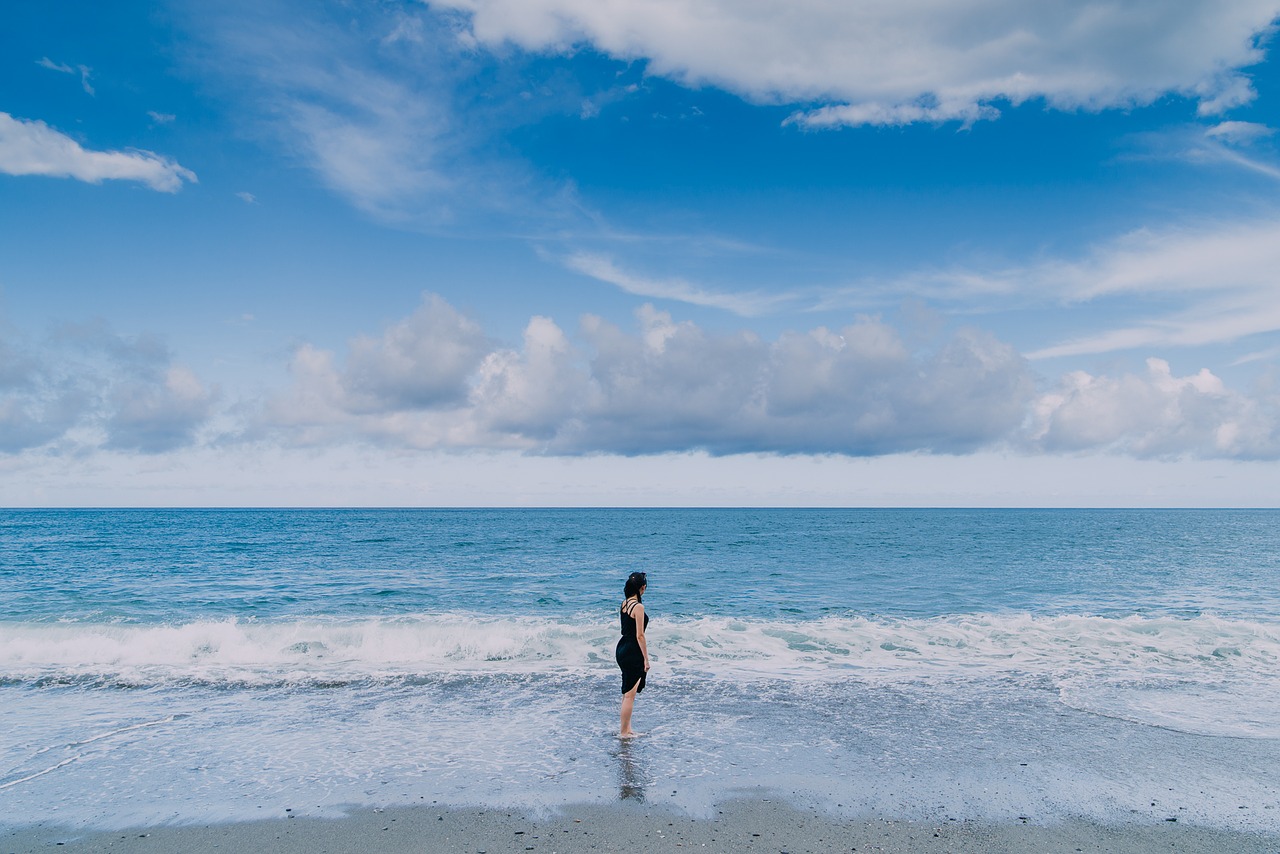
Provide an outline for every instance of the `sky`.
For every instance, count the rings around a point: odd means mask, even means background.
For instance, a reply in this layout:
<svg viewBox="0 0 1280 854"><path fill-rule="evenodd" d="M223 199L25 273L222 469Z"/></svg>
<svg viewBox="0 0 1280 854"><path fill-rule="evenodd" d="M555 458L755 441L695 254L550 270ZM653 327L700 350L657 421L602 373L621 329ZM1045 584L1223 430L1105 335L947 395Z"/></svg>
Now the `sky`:
<svg viewBox="0 0 1280 854"><path fill-rule="evenodd" d="M1280 506L1280 65L1275 57L1280 1L1212 0L1100 2L761 0L314 0L62 2L0 10L0 506Z"/></svg>

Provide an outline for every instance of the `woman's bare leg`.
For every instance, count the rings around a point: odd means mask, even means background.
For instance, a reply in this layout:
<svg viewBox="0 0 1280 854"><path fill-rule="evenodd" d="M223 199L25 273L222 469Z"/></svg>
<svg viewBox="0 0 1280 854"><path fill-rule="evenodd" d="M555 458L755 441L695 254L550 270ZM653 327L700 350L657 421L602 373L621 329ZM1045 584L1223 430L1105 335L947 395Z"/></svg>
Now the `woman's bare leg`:
<svg viewBox="0 0 1280 854"><path fill-rule="evenodd" d="M621 703L620 726L620 737L625 738L633 737L639 735L631 729L631 720L634 702L639 686L638 682L630 691L623 695Z"/></svg>

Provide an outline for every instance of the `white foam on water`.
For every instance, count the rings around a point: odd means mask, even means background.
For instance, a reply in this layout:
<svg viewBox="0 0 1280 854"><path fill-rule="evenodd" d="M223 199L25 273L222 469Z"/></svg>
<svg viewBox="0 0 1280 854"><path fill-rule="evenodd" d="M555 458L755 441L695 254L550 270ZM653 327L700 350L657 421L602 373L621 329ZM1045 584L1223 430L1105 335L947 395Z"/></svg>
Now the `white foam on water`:
<svg viewBox="0 0 1280 854"><path fill-rule="evenodd" d="M0 680L18 682L96 679L137 686L183 682L218 685L329 684L371 679L467 672L514 673L555 672L582 666L607 645L609 634L601 627L448 614L419 618L269 622L227 620L158 625L83 623L0 623Z"/></svg>
<svg viewBox="0 0 1280 854"><path fill-rule="evenodd" d="M680 676L736 680L832 681L852 678L875 684L937 680L1008 678L1046 679L1059 688L1064 703L1082 710L1195 732L1246 737L1280 738L1280 624L1206 616L1113 618L1079 615L982 614L925 619L880 620L852 617L797 621L705 617L656 621L648 636L655 666ZM393 618L268 622L225 620L166 625L83 623L0 623L0 680L15 683L81 681L140 686L182 684L241 686L292 684L307 686L472 673L590 675L612 670L616 629L599 621L557 621L519 617L450 613Z"/></svg>

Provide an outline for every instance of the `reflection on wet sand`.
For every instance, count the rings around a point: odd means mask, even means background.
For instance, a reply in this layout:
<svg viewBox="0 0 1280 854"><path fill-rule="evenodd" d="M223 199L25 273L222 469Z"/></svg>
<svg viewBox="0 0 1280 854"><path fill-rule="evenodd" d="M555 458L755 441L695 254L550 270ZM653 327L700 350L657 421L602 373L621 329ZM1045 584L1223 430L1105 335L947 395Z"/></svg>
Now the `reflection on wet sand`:
<svg viewBox="0 0 1280 854"><path fill-rule="evenodd" d="M630 799L643 802L645 798L646 776L639 748L635 743L635 739L620 740L616 755L618 760L619 799L624 800Z"/></svg>

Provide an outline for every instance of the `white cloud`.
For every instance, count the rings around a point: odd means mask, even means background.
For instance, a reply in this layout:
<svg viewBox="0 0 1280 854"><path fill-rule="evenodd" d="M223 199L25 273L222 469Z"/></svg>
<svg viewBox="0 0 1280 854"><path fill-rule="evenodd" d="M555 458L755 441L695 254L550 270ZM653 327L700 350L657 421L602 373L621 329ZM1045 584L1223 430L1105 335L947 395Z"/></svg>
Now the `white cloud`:
<svg viewBox="0 0 1280 854"><path fill-rule="evenodd" d="M322 438L342 434L344 423L351 420L344 409L343 403L345 396L333 353L305 344L295 350L289 365L292 383L287 392L269 400L260 419L265 424L288 431L299 444L309 444Z"/></svg>
<svg viewBox="0 0 1280 854"><path fill-rule="evenodd" d="M1193 346L1234 341L1249 335L1280 330L1280 221L1268 220L1191 231L1137 232L1095 252L1088 260L1074 264L1054 264L1025 271L1024 286L1048 289L1066 299L1074 301L1133 295L1160 300L1178 299L1185 307L1131 324L1055 344L1028 354L1029 359L1101 353L1137 347Z"/></svg>
<svg viewBox="0 0 1280 854"><path fill-rule="evenodd" d="M1144 374L1066 373L1051 390L1037 393L1027 362L1012 348L979 329L965 329L920 349L878 318L861 316L843 328L785 332L771 342L749 332L713 333L645 305L631 331L587 315L575 341L548 317L531 318L519 347L496 347L477 325L436 296L426 296L418 310L374 336L353 337L344 356L307 344L296 349L290 367L291 383L259 408L239 437L251 444L284 448L362 446L396 452L406 449L455 452L509 450L557 456L691 453L874 456L908 453L967 454L1006 449L1030 453L1108 452L1148 458L1280 459L1280 395L1262 385L1250 395L1235 391L1208 370L1180 378L1160 359L1151 359ZM95 322L65 329L40 348L0 339L0 452L113 450L156 455L210 444L220 391L205 384L154 336L124 337Z"/></svg>
<svg viewBox="0 0 1280 854"><path fill-rule="evenodd" d="M1198 105L1197 111L1200 116L1218 116L1236 107L1248 104L1257 96L1248 78L1238 75L1229 75L1206 81L1195 89L1202 99ZM1277 10L1272 9L1273 19Z"/></svg>
<svg viewBox="0 0 1280 854"><path fill-rule="evenodd" d="M145 150L109 151L86 150L76 141L40 121L19 119L0 111L0 171L12 175L40 175L56 177L69 177L96 184L106 180L126 180L137 181L161 192L176 192L187 182L197 182L196 175L173 160Z"/></svg>
<svg viewBox="0 0 1280 854"><path fill-rule="evenodd" d="M117 383L107 395L111 410L105 424L107 437L105 447L155 453L190 445L197 428L210 417L216 394L202 384L193 372L184 366L170 365L158 376L143 376Z"/></svg>
<svg viewBox="0 0 1280 854"><path fill-rule="evenodd" d="M198 431L211 417L218 392L205 386L189 368L175 363L169 351L159 340L149 336L123 337L99 322L61 328L53 338L38 345L0 339L0 452L13 453L32 448L50 447L65 449L113 448L152 454L192 445Z"/></svg>
<svg viewBox="0 0 1280 854"><path fill-rule="evenodd" d="M56 63L47 57L43 57L42 59L37 61L36 64L47 69L63 73L70 74L74 74L74 69L65 63Z"/></svg>
<svg viewBox="0 0 1280 854"><path fill-rule="evenodd" d="M375 78L352 84L349 72L341 82L335 78L319 84L332 95L351 97L350 104L314 104L298 99L281 106L295 135L291 143L299 147L327 184L369 213L392 214L422 196L442 198L451 187L452 181L437 167L439 153L438 127L411 90Z"/></svg>
<svg viewBox="0 0 1280 854"><path fill-rule="evenodd" d="M1245 121L1224 121L1208 127L1192 124L1151 133L1137 134L1130 138L1136 150L1125 157L1137 159L1172 159L1205 166L1228 165L1276 179L1280 178L1280 167L1266 160L1270 147L1260 144L1276 132L1265 124Z"/></svg>
<svg viewBox="0 0 1280 854"><path fill-rule="evenodd" d="M595 253L577 252L564 259L565 265L575 271L617 287L627 293L648 298L675 300L694 305L723 309L742 316L755 316L764 314L792 300L788 295L766 294L758 292L742 293L726 293L707 290L680 279L657 279L635 275L620 269L612 259Z"/></svg>
<svg viewBox="0 0 1280 854"><path fill-rule="evenodd" d="M962 100L955 100L937 105L863 103L828 106L794 114L787 119L786 124L796 124L812 129L821 129L864 125L887 126L903 126L918 123L942 123L959 120L965 127L981 120L992 120L1000 116L999 110L989 105Z"/></svg>
<svg viewBox="0 0 1280 854"><path fill-rule="evenodd" d="M362 336L352 340L343 383L346 404L355 411L380 411L389 408L412 409L448 406L464 402L468 391L467 380L477 369L491 346L477 323L460 314L441 298L433 295L425 298L422 305L413 315L391 326L378 338Z"/></svg>
<svg viewBox="0 0 1280 854"><path fill-rule="evenodd" d="M583 346L575 346L550 318L534 318L526 330L522 350L492 348L479 359L479 331L436 297L410 319L392 326L380 339L354 338L344 366L334 354L305 345L295 353L293 386L266 408L261 429L282 432L307 445L360 438L379 444L425 448L514 447L555 454L606 453L645 454L703 449L717 454L747 452L878 454L902 450L963 452L1000 440L1022 421L1033 390L1025 362L1007 346L980 332L966 331L924 356L910 352L893 329L867 317L841 330L788 334L772 344L746 332L718 336L646 306L638 313L639 329L630 333L591 315L583 319ZM407 377L421 384L425 370L444 365L450 394L421 394L404 386ZM440 358L441 347L463 357Z"/></svg>
<svg viewBox="0 0 1280 854"><path fill-rule="evenodd" d="M1166 361L1148 358L1146 373L1107 377L1079 371L1065 375L1054 390L1040 397L1034 405L1029 438L1035 448L1051 451L1113 450L1141 457L1185 456L1276 459L1280 454L1280 414L1275 407L1227 389L1221 380L1205 368L1192 376L1174 377Z"/></svg>
<svg viewBox="0 0 1280 854"><path fill-rule="evenodd" d="M255 204L258 202L255 195L246 191L235 192L235 196L243 201L247 204Z"/></svg>
<svg viewBox="0 0 1280 854"><path fill-rule="evenodd" d="M326 447L354 443L383 448L452 451L507 449L556 456L603 454L630 456L677 453L878 456L904 453L969 454L1009 448L1036 454L1103 452L1150 458L1280 459L1280 397L1260 386L1252 396L1233 390L1208 370L1178 378L1163 360L1150 359L1145 374L1066 373L1049 391L1037 392L1028 364L1013 348L978 329L964 329L923 349L908 346L898 331L874 317L859 317L844 328L786 332L771 342L748 332L715 334L646 305L637 312L637 328L628 331L589 314L583 318L577 343L548 317L531 318L519 348L493 347L472 323L437 297L427 297L419 310L376 337L353 338L346 357L307 345L295 352L292 385L266 405L250 438L275 437L284 446Z"/></svg>
<svg viewBox="0 0 1280 854"><path fill-rule="evenodd" d="M173 123L176 119L176 115L154 111L148 111L147 114L151 119L154 124L160 125Z"/></svg>
<svg viewBox="0 0 1280 854"><path fill-rule="evenodd" d="M574 434L561 437L557 446L568 452L608 451L626 453L650 453L662 450L704 448L721 452L746 449L765 405L759 393L767 365L768 345L748 332L712 338L691 322L674 323L670 315L647 306L638 311L639 332L633 335L596 317L584 318L583 329L590 350L591 399Z"/></svg>
<svg viewBox="0 0 1280 854"><path fill-rule="evenodd" d="M1272 135L1276 132L1267 125L1253 122L1241 121L1224 121L1206 130L1206 135L1225 142L1236 143L1249 143Z"/></svg>
<svg viewBox="0 0 1280 854"><path fill-rule="evenodd" d="M748 333L712 337L691 323L674 323L668 314L647 310L640 312L641 330L637 337L595 320L585 330L593 350L592 375L599 392L584 416L584 435L575 439L584 449L647 453L700 448L716 453L748 452L878 454L907 450L962 452L1000 439L1019 422L1033 386L1023 361L1009 348L978 332L963 332L933 352L921 355L909 352L895 331L874 318L863 318L842 329L787 333L771 344Z"/></svg>
<svg viewBox="0 0 1280 854"><path fill-rule="evenodd" d="M564 51L584 42L617 58L647 60L649 71L691 85L717 85L761 102L827 101L794 117L801 124L899 124L916 121L974 120L993 116L993 102L1019 103L1037 97L1060 109L1098 109L1149 103L1170 92L1197 97L1202 115L1216 115L1253 98L1253 88L1239 70L1262 59L1255 41L1267 33L1279 10L1271 0L1204 0L1172 5L1159 0L1025 3L1018 0L912 1L873 4L818 0L787 4L710 0L427 0L431 6L471 13L469 39L494 47L507 41L533 51Z"/></svg>
<svg viewBox="0 0 1280 854"><path fill-rule="evenodd" d="M568 426L572 430L572 422L584 404L589 388L589 380L577 354L566 335L552 319L538 316L531 319L525 330L522 351L500 349L488 355L482 363L471 400L478 421L494 434L511 436L518 445L532 441L548 442Z"/></svg>
<svg viewBox="0 0 1280 854"><path fill-rule="evenodd" d="M25 449L45 445L61 436L78 422L90 399L90 391L84 384L58 375L48 361L15 340L0 339L0 453L15 453Z"/></svg>
<svg viewBox="0 0 1280 854"><path fill-rule="evenodd" d="M1280 331L1280 218L1258 219L1153 230L1142 229L1096 246L1076 260L1053 258L1032 265L999 269L959 268L921 271L879 283L862 283L854 294L864 300L869 292L883 299L909 294L941 306L960 307L971 313L996 312L1015 306L1021 309L1091 303L1106 304L1113 326L1038 347L1025 355L1031 359L1087 355L1139 348L1147 351L1233 342L1251 335ZM850 295L835 291L827 297L825 309L838 305Z"/></svg>
<svg viewBox="0 0 1280 854"><path fill-rule="evenodd" d="M1255 159L1247 157L1236 151L1224 147L1215 152L1220 159L1240 167L1275 180L1280 180L1280 167Z"/></svg>
<svg viewBox="0 0 1280 854"><path fill-rule="evenodd" d="M1060 279L1061 291L1078 299L1118 293L1163 293L1231 289L1253 290L1274 287L1280 257L1280 220L1261 220L1197 229L1186 228L1161 231L1139 230L1097 250L1089 260L1081 264L1062 267L1047 277Z"/></svg>
<svg viewBox="0 0 1280 854"><path fill-rule="evenodd" d="M518 161L492 144L490 123L506 121L511 94L487 88L482 97L471 92L474 57L456 41L446 16L369 6L352 15L311 3L267 4L234 3L190 6L192 36L206 44L197 55L203 72L224 84L252 132L267 137L316 174L323 184L359 209L386 221L413 227L439 228L475 217L528 213L540 229L557 216L569 216L572 205Z"/></svg>
<svg viewBox="0 0 1280 854"><path fill-rule="evenodd" d="M255 431L278 429L290 430L305 443L319 443L356 435L378 436L391 435L411 446L432 447L447 441L470 442L454 429L470 429L456 414L467 402L473 378L493 348L479 327L437 296L427 294L417 312L389 326L379 337L360 336L350 340L346 363L340 367L334 354L305 344L295 351L290 369L294 382L288 391L269 402Z"/></svg>
<svg viewBox="0 0 1280 854"><path fill-rule="evenodd" d="M67 74L75 74L79 72L82 88L85 93L92 96L96 93L90 82L93 70L84 65L79 65L74 68L64 63L57 63L45 57L35 63L47 69Z"/></svg>
<svg viewBox="0 0 1280 854"><path fill-rule="evenodd" d="M130 337L116 334L102 321L63 327L57 335L57 343L82 351L88 360L67 363L62 369L94 389L94 396L82 419L101 430L102 447L154 454L192 445L198 431L211 417L218 390L207 388L190 369L175 362L167 346L159 338L147 334Z"/></svg>
<svg viewBox="0 0 1280 854"><path fill-rule="evenodd" d="M1228 165L1276 180L1280 180L1280 166L1267 158L1271 147L1260 144L1275 134L1275 130L1264 124L1244 121L1224 121L1207 128L1195 126L1136 137L1151 148L1151 155L1157 157L1170 157L1204 165Z"/></svg>
<svg viewBox="0 0 1280 854"><path fill-rule="evenodd" d="M1280 357L1280 347L1273 347L1265 350L1252 352L1238 358L1230 363L1231 368L1246 364L1267 360L1274 360Z"/></svg>

